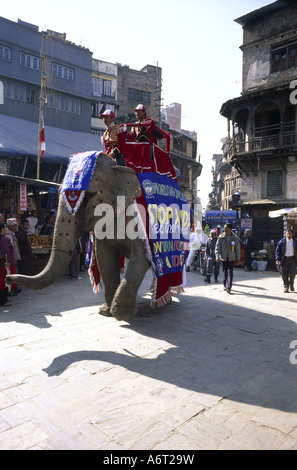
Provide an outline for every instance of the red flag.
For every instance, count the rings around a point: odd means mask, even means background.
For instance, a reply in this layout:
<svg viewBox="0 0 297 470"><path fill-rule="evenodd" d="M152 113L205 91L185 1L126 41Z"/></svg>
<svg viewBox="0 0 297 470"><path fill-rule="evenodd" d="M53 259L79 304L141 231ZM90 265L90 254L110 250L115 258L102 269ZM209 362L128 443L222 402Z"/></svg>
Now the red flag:
<svg viewBox="0 0 297 470"><path fill-rule="evenodd" d="M40 139L40 146L41 154L42 158L44 156L44 152L46 149L45 140L45 136L44 123L43 114L42 114L41 118L41 122Z"/></svg>

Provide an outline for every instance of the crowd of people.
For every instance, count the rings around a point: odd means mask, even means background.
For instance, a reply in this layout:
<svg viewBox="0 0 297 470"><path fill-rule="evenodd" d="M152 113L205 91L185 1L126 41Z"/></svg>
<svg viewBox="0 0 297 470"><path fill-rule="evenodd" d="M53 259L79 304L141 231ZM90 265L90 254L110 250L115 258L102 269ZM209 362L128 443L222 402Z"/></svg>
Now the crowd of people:
<svg viewBox="0 0 297 470"><path fill-rule="evenodd" d="M17 274L30 275L30 261L32 257L32 249L29 236L38 233L52 237L54 226L54 219L52 214L47 216L43 225L38 230L38 220L37 211L33 210L29 218L22 219L19 226L16 218L10 218L5 221L4 217L0 213L0 306L10 306L12 302L11 298L19 294L22 290L15 284L7 286L5 280L7 274ZM190 248L186 262L186 270L189 271L195 252L205 245L205 257L206 261L204 279L206 283L211 283L212 275L217 283L221 264L223 273L223 285L228 294L232 290L234 263L240 260L240 243L243 242L245 257L244 269L252 272L252 253L256 248L256 244L250 229L246 229L242 240L232 231L232 224L226 223L222 232L220 225L210 231L210 237L205 233L205 224L201 233L196 229L191 233L190 242ZM277 244L275 255L276 264L282 277L284 292L294 291L294 283L297 267L297 240L292 229L288 229L285 236ZM78 241L69 265L69 276L72 280L81 279L79 272L87 269L85 262L88 240L88 234L83 234Z"/></svg>
<svg viewBox="0 0 297 470"><path fill-rule="evenodd" d="M205 256L206 262L204 274L204 281L211 284L211 277L214 276L214 281L217 283L221 265L222 265L224 289L229 293L231 292L233 280L233 273L235 262L240 260L241 255L240 244L242 242L244 249L244 270L249 272L252 271L252 253L256 251L256 242L250 229L245 230L242 237L237 236L232 229L232 224L226 223L222 234L220 225L210 231L210 237L207 236L204 230L205 226L204 223L202 233L198 237L197 230L193 230L190 237L190 248L186 262L186 270L189 271L194 259L195 252L205 245ZM294 290L294 281L297 269L297 240L292 229L288 229L285 236L278 242L275 253L275 259L278 269L282 276L284 294Z"/></svg>
<svg viewBox="0 0 297 470"><path fill-rule="evenodd" d="M214 281L218 283L218 278L221 264L222 264L224 289L229 293L231 292L233 277L233 272L235 261L240 259L240 239L232 230L232 224L226 223L223 231L221 234L221 227L218 226L210 231L210 236L209 238L205 232L205 223L202 223L202 232L199 236L197 233L197 228L193 231L192 240L190 236L190 248L188 257L186 263L186 270L189 272L193 257L193 251L197 250L197 246L199 245L199 249L203 244L205 247L205 256L206 262L204 274L206 283L211 283L211 278L214 274Z"/></svg>
<svg viewBox="0 0 297 470"><path fill-rule="evenodd" d="M42 226L38 225L38 214L36 210L32 210L30 216L21 220L19 225L16 218L9 218L5 221L4 217L0 212L0 306L8 306L12 305L12 298L23 292L21 288L15 284L8 286L6 283L6 275L11 274L15 274L30 275L30 271L31 261L34 256L30 240L30 236L40 234L40 235L52 237L54 230L54 217L53 213L47 215ZM85 261L87 239L82 236L79 240L68 268L69 268L69 278L73 280L80 279L79 272L86 270Z"/></svg>

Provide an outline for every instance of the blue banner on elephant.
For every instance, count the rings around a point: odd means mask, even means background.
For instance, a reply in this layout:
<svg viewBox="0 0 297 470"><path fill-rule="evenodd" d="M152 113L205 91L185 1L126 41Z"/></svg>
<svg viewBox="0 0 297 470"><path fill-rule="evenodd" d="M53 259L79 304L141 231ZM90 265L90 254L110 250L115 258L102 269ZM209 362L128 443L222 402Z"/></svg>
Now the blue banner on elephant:
<svg viewBox="0 0 297 470"><path fill-rule="evenodd" d="M169 274L182 271L185 260L185 255L188 248L188 244L190 232L190 207L177 182L168 177L153 173L148 172L137 174L141 184L144 198L145 198L147 213L147 234L150 242L156 275L158 277Z"/></svg>

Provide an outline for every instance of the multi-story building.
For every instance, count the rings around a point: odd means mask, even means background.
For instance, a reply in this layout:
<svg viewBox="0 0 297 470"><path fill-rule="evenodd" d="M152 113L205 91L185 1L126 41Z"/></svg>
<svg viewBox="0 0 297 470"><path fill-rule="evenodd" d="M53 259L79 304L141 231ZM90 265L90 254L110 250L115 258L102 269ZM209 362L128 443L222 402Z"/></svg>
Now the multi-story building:
<svg viewBox="0 0 297 470"><path fill-rule="evenodd" d="M232 210L236 209L240 200L241 184L241 178L237 170L231 166L228 160L228 138L224 138L222 141L222 154L214 154L213 159L214 163L212 169L213 180L212 181L212 190L209 196L209 201L208 208L215 210Z"/></svg>
<svg viewBox="0 0 297 470"><path fill-rule="evenodd" d="M200 176L202 169L202 164L197 159L197 140L181 132L178 132L170 128L167 130L171 133L170 150L170 156L173 164L176 170L178 182L181 189L188 201L190 205L194 205L197 195L197 188L196 179Z"/></svg>
<svg viewBox="0 0 297 470"><path fill-rule="evenodd" d="M297 206L297 188L296 184L297 162L297 141L296 137L297 113L294 91L297 72L297 3L291 0L277 1L235 20L243 29L243 43L241 47L243 54L242 95L228 101L222 105L221 114L228 119L229 139L229 154L228 161L241 175L241 204L242 214L248 214L261 228L262 240L275 239L268 214L271 210Z"/></svg>
<svg viewBox="0 0 297 470"><path fill-rule="evenodd" d="M38 152L38 133L40 114L40 101L42 101L46 143L46 150L40 166L40 179L59 182L63 174L59 165L66 165L71 154L77 151L93 149L98 140L91 133L92 71L92 53L87 49L76 45L66 40L66 34L60 34L52 31L40 32L37 26L20 21L14 22L0 17L0 79L3 89L3 102L0 106L0 129L1 143L0 150L1 158L5 160L8 174L25 177L36 178L36 160Z"/></svg>
<svg viewBox="0 0 297 470"><path fill-rule="evenodd" d="M100 114L109 109L116 113L117 103L117 64L115 64L104 61L93 59L92 64L92 117L91 121L92 133L96 135L101 136L105 130L105 126L102 118L100 118Z"/></svg>
<svg viewBox="0 0 297 470"><path fill-rule="evenodd" d="M120 122L135 122L135 115L134 110L137 105L141 103L146 107L147 115L151 117L159 126L160 122L161 97L160 99L161 90L162 69L157 66L147 65L142 69L140 71L132 69L126 65L117 64L118 71L117 88L117 116Z"/></svg>
<svg viewBox="0 0 297 470"><path fill-rule="evenodd" d="M171 104L164 107L162 111L162 121L169 125L170 128L179 131L181 130L181 107L182 107L180 103L171 103Z"/></svg>
<svg viewBox="0 0 297 470"><path fill-rule="evenodd" d="M0 90L1 94L0 107L0 175L1 209L7 213L18 213L20 209L20 183L26 183L28 207L49 207L54 201L58 186L62 180L70 157L75 152L102 148L100 140L91 133L92 73L92 52L85 48L74 44L66 40L66 35L51 31L40 32L37 26L19 20L15 22L0 17ZM42 115L44 120L46 149L43 157L40 158L39 139L39 131Z"/></svg>
<svg viewBox="0 0 297 470"><path fill-rule="evenodd" d="M8 195L14 193L14 213L18 210L16 195L20 193L18 185L21 180L35 186L29 189L38 206L38 188L43 180L57 186L62 181L69 158L73 153L88 150L102 150L100 135L106 130L100 115L106 109L114 110L118 122L135 122L135 106L140 103L146 106L147 113L160 127L161 123L161 91L162 71L160 67L147 65L139 71L120 64L114 64L92 58L92 52L82 46L78 46L66 40L66 35L51 31L40 32L39 27L22 21L14 22L0 17L0 192ZM196 161L197 151L197 136L185 131L173 130L170 147L172 159L179 173L181 187L190 203L194 201L193 193L194 181L201 172L202 165ZM38 136L42 115L44 120L46 148L44 157L39 158ZM13 181L7 190L5 185L8 180ZM8 199L6 204L1 204L0 209L10 205Z"/></svg>

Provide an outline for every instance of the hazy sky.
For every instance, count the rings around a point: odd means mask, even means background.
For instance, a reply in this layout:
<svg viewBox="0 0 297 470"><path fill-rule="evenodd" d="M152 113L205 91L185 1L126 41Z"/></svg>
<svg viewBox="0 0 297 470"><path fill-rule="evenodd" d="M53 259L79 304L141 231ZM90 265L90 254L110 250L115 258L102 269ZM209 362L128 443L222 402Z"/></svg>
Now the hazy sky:
<svg viewBox="0 0 297 470"><path fill-rule="evenodd" d="M242 43L242 27L233 21L237 18L273 2L272 0L150 0L146 2L137 0L113 0L109 2L101 0L51 0L51 2L42 2L34 0L12 0L1 4L0 15L13 21L22 20L38 25L40 31L47 29L65 33L68 40L88 48L93 52L93 58L130 66L130 68L139 70L148 64L157 65L162 68L162 102L165 106L175 102L182 103L182 127L198 133L198 149L203 167L202 176L198 179L199 193L204 206L210 191L212 155L221 152L221 144L220 139L227 135L227 121L219 113L222 104L229 99L239 96L241 91L242 53L239 47Z"/></svg>

